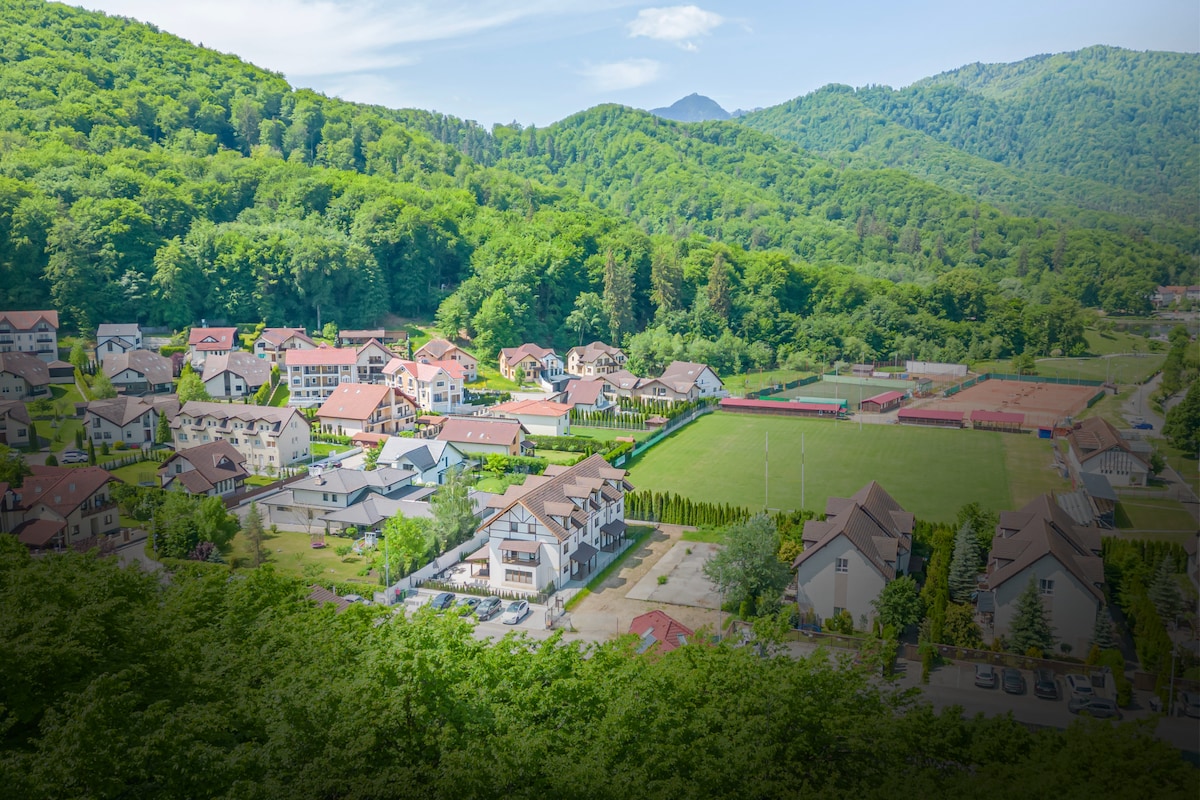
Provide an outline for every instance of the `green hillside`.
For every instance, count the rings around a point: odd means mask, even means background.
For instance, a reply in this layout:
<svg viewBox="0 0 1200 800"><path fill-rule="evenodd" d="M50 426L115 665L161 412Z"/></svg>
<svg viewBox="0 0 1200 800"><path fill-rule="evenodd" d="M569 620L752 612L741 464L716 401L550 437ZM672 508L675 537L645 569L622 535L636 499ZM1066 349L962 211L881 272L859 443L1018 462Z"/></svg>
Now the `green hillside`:
<svg viewBox="0 0 1200 800"><path fill-rule="evenodd" d="M1195 187L1200 161L1195 132L1200 126L1200 54L1135 51L1095 46L1077 52L1033 57L1013 64L974 64L920 81L904 89L831 87L743 118L743 123L791 140L814 151L898 167L952 189L992 200L1017 211L1071 216L1068 205L1133 216L1154 216L1196 228ZM1179 231L1163 232L1164 236L1180 236Z"/></svg>

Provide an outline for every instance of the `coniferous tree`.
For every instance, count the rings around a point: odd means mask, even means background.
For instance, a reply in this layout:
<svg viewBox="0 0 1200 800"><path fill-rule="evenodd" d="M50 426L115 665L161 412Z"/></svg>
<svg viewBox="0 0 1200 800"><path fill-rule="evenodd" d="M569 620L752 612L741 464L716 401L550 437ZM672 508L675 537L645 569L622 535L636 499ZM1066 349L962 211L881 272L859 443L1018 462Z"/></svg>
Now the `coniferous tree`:
<svg viewBox="0 0 1200 800"><path fill-rule="evenodd" d="M1107 606L1103 606L1097 611L1092 640L1094 645L1101 650L1117 648L1119 644L1114 631L1111 614Z"/></svg>
<svg viewBox="0 0 1200 800"><path fill-rule="evenodd" d="M252 562L255 567L259 566L264 559L263 542L264 531L262 519L256 501L252 501L249 507L246 518L243 524L243 531L250 546Z"/></svg>
<svg viewBox="0 0 1200 800"><path fill-rule="evenodd" d="M1054 634L1041 598L1036 578L1031 576L1030 581L1017 600L1017 610L1010 627L1010 641L1013 651L1022 654L1035 650L1045 653L1051 650L1054 642Z"/></svg>
<svg viewBox="0 0 1200 800"><path fill-rule="evenodd" d="M954 550L949 572L949 589L952 600L957 603L969 602L971 593L977 589L977 577L980 557L978 541L970 523L968 522L962 525L956 536Z"/></svg>
<svg viewBox="0 0 1200 800"><path fill-rule="evenodd" d="M1166 555L1159 564L1153 579L1148 588L1148 594L1160 616L1164 622L1174 622L1182 609L1182 599L1179 586L1174 577L1174 569L1173 560L1170 555Z"/></svg>

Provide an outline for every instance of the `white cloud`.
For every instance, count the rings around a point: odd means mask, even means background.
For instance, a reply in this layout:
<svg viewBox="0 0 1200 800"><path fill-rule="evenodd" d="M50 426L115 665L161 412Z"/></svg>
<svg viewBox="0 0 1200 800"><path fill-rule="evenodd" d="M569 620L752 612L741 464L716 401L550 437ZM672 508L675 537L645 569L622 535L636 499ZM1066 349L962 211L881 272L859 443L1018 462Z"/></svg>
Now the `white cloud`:
<svg viewBox="0 0 1200 800"><path fill-rule="evenodd" d="M600 91L611 91L634 88L650 83L658 79L661 73L661 63L650 59L635 58L611 63L590 66L584 69L583 73L591 82L593 87Z"/></svg>
<svg viewBox="0 0 1200 800"><path fill-rule="evenodd" d="M725 19L718 14L704 10L694 5L642 9L628 26L631 37L643 37L672 42L689 51L694 51L698 48L690 39L706 35L724 23Z"/></svg>
<svg viewBox="0 0 1200 800"><path fill-rule="evenodd" d="M443 0L431 6L417 0L210 0L199 2L164 3L160 0L82 0L91 8L148 22L161 29L219 51L233 53L257 65L292 77L357 73L412 64L416 59L410 47L427 42L456 39L496 28L527 18L554 12L554 0L504 0L485 4L466 0Z"/></svg>

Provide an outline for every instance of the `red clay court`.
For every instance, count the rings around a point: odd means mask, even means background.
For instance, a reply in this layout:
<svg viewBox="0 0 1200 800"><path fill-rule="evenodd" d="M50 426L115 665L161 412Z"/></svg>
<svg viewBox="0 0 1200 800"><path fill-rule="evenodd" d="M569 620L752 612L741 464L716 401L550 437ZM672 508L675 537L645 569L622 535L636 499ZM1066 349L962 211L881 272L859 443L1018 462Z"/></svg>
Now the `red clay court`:
<svg viewBox="0 0 1200 800"><path fill-rule="evenodd" d="M982 382L961 391L949 398L941 398L921 404L921 408L962 411L968 413L975 410L983 410L1025 414L1023 428L1028 430L1042 426L1052 426L1069 416L1074 417L1087 407L1088 402L1100 391L1100 387L1001 380L992 379Z"/></svg>

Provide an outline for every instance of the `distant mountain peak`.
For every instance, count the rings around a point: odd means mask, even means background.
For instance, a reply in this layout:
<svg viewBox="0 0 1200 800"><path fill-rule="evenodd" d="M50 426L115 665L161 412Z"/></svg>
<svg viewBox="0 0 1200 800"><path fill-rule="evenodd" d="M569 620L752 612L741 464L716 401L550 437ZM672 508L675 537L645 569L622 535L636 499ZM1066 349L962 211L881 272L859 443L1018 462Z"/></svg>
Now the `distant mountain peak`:
<svg viewBox="0 0 1200 800"><path fill-rule="evenodd" d="M660 117L685 122L696 122L712 120L725 120L730 119L731 115L712 99L697 93L692 93L669 106L651 109L650 113Z"/></svg>

